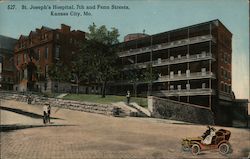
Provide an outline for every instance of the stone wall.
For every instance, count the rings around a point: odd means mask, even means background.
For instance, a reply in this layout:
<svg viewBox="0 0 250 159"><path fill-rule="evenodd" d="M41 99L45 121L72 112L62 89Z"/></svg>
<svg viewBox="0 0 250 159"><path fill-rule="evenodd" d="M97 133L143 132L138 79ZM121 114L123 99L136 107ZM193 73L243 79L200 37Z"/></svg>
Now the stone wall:
<svg viewBox="0 0 250 159"><path fill-rule="evenodd" d="M89 103L85 102L76 101L59 99L55 98L51 98L43 97L36 95L32 95L33 100L32 103L33 104L43 105L46 103L44 102L49 102L52 107L56 107L74 110L88 112L101 114L106 115L112 115L113 106L112 105L104 104ZM22 102L27 102L27 97L26 95L11 93L6 93L0 92L0 98L3 99L10 100L14 100Z"/></svg>
<svg viewBox="0 0 250 159"><path fill-rule="evenodd" d="M148 99L148 108L151 113L152 117L168 119L175 120L184 121L193 123L204 124L214 124L214 118L213 113L210 109L199 106L194 105L175 101L166 99L159 98L151 96L149 96Z"/></svg>

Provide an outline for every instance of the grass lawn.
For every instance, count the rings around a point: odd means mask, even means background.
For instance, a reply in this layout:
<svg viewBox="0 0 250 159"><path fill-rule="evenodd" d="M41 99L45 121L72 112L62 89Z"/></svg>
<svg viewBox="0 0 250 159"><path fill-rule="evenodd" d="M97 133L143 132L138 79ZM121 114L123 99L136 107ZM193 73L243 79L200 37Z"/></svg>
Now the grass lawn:
<svg viewBox="0 0 250 159"><path fill-rule="evenodd" d="M106 95L106 97L104 98L101 97L101 95L83 94L69 94L65 96L64 95L63 99L73 100L89 102L96 103L108 104L118 102L126 102L126 97L124 96ZM147 98L131 97L131 102L135 102L141 106L143 107L147 107Z"/></svg>

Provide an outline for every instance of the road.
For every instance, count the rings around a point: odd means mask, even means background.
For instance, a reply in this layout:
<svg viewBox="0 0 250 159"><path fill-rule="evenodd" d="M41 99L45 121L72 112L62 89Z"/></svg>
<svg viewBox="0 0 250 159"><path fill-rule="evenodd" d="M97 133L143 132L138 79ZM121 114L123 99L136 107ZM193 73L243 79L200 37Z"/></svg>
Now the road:
<svg viewBox="0 0 250 159"><path fill-rule="evenodd" d="M233 153L224 156L215 151L204 151L198 156L194 156L189 152L182 152L180 142L182 138L200 136L206 130L206 126L200 125L193 125L167 120L148 118L133 118L129 117L121 118L116 118L111 116L107 116L64 109L52 108L52 124L43 127L41 116L42 114L42 106L36 105L29 105L25 103L13 101L3 101L1 109L1 125L13 126L13 124L21 126L29 125L34 128L22 127L25 128L6 132L1 132L1 159L47 159L51 158L56 159L95 159L99 158L116 159L136 159L147 158L151 159L162 158L235 158L246 157L250 151L250 131L246 129L218 127L216 129L224 128L230 130L232 133L230 141L233 149Z"/></svg>

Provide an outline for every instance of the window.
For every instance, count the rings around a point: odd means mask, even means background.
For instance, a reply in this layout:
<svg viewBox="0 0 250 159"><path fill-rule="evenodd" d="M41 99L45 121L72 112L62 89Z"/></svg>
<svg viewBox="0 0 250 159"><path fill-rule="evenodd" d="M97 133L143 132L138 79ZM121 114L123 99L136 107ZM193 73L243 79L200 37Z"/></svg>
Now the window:
<svg viewBox="0 0 250 159"><path fill-rule="evenodd" d="M223 91L228 92L228 86L229 85L225 84L225 90Z"/></svg>
<svg viewBox="0 0 250 159"><path fill-rule="evenodd" d="M27 53L25 53L24 56L24 61L26 64L27 60Z"/></svg>
<svg viewBox="0 0 250 159"><path fill-rule="evenodd" d="M49 48L47 46L45 49L45 59L48 59L49 53Z"/></svg>
<svg viewBox="0 0 250 159"><path fill-rule="evenodd" d="M172 70L170 73L170 77L171 79L174 78L174 72Z"/></svg>
<svg viewBox="0 0 250 159"><path fill-rule="evenodd" d="M49 77L48 76L48 65L45 65L45 78Z"/></svg>
<svg viewBox="0 0 250 159"><path fill-rule="evenodd" d="M24 77L23 77L26 81L28 74L27 69L25 69L24 72Z"/></svg>
<svg viewBox="0 0 250 159"><path fill-rule="evenodd" d="M55 57L56 58L60 58L60 46L56 46Z"/></svg>
<svg viewBox="0 0 250 159"><path fill-rule="evenodd" d="M221 91L224 91L224 85L225 84L221 83Z"/></svg>
<svg viewBox="0 0 250 159"><path fill-rule="evenodd" d="M181 76L181 70L178 70L178 76Z"/></svg>
<svg viewBox="0 0 250 159"><path fill-rule="evenodd" d="M181 85L177 85L178 90L180 91L181 89Z"/></svg>
<svg viewBox="0 0 250 159"><path fill-rule="evenodd" d="M202 89L205 89L206 87L206 83L202 83Z"/></svg>
<svg viewBox="0 0 250 159"><path fill-rule="evenodd" d="M158 58L157 60L158 64L161 64L161 58Z"/></svg>
<svg viewBox="0 0 250 159"><path fill-rule="evenodd" d="M60 37L58 33L56 34L56 38L58 41Z"/></svg>
<svg viewBox="0 0 250 159"><path fill-rule="evenodd" d="M202 76L205 76L206 74L206 68L202 68L201 71Z"/></svg>
<svg viewBox="0 0 250 159"><path fill-rule="evenodd" d="M37 61L41 60L40 59L40 49L38 49L37 52Z"/></svg>
<svg viewBox="0 0 250 159"><path fill-rule="evenodd" d="M221 77L225 76L224 75L224 70L225 69L221 68Z"/></svg>
<svg viewBox="0 0 250 159"><path fill-rule="evenodd" d="M224 57L223 58L225 63L229 62L228 61L227 57L227 53L224 53Z"/></svg>
<svg viewBox="0 0 250 159"><path fill-rule="evenodd" d="M225 69L224 72L224 79L228 79L228 73Z"/></svg>
<svg viewBox="0 0 250 159"><path fill-rule="evenodd" d="M189 77L190 75L190 70L186 70L186 76Z"/></svg>
<svg viewBox="0 0 250 159"><path fill-rule="evenodd" d="M21 54L18 54L17 57L17 65L21 63Z"/></svg>
<svg viewBox="0 0 250 159"><path fill-rule="evenodd" d="M174 85L170 85L170 90L174 90Z"/></svg>
<svg viewBox="0 0 250 159"><path fill-rule="evenodd" d="M224 92L227 92L227 86L228 85L224 84Z"/></svg>

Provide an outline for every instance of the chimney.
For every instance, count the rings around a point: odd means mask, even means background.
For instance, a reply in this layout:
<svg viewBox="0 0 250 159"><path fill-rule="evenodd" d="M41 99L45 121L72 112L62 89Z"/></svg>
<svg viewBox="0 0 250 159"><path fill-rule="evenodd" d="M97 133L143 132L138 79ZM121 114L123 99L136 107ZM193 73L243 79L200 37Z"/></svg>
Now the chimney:
<svg viewBox="0 0 250 159"><path fill-rule="evenodd" d="M70 26L63 24L61 24L61 31L64 32L70 32Z"/></svg>

